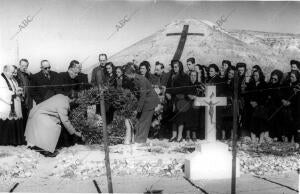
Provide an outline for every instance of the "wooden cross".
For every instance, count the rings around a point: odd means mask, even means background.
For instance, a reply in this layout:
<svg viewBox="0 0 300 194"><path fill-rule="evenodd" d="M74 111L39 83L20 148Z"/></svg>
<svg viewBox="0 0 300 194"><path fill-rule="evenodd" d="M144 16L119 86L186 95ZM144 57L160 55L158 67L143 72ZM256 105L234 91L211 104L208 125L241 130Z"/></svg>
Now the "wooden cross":
<svg viewBox="0 0 300 194"><path fill-rule="evenodd" d="M205 97L197 97L193 104L196 106L205 106L205 140L213 142L216 141L216 106L226 106L227 104L227 98L225 97L216 97L216 86L206 86L205 93Z"/></svg>
<svg viewBox="0 0 300 194"><path fill-rule="evenodd" d="M204 34L202 33L188 33L189 25L185 25L184 24L183 29L181 33L168 33L167 36L176 36L180 35L181 36L175 53L173 57L173 60L180 60L185 44L188 34L189 35L204 36Z"/></svg>

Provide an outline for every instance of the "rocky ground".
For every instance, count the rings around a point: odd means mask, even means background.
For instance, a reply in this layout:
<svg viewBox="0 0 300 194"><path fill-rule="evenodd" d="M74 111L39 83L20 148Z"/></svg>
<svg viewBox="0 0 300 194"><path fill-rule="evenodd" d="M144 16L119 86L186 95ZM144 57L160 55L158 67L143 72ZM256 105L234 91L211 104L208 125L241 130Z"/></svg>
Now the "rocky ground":
<svg viewBox="0 0 300 194"><path fill-rule="evenodd" d="M24 146L14 147L7 146L0 147L0 191L6 191L12 184L18 182L21 186L22 181L28 184L28 180L34 180L33 182L41 183L46 180L50 180L60 182L64 180L73 182L88 181L95 179L105 179L105 168L103 147L100 145L76 145L72 147L61 149L56 158L47 158L34 151L28 149ZM110 146L110 158L112 175L119 180L128 177L134 178L139 177L152 177L152 181L159 179L166 180L174 180L181 179L184 175L183 169L184 160L195 148L201 141L194 144L185 142L179 143L170 143L165 140L161 141L157 140L151 140L145 146L120 145ZM278 177L288 173L295 173L298 167L300 156L299 146L295 144L277 142L262 144L253 144L246 141L238 142L238 156L240 160L241 172L244 176L249 176L253 175ZM25 189L23 192L31 192Z"/></svg>

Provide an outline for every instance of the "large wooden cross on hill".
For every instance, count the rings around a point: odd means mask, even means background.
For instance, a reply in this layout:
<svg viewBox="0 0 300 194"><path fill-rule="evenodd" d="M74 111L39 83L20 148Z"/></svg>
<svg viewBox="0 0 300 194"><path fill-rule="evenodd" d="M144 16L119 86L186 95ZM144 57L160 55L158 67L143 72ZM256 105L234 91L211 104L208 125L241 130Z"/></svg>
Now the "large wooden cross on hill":
<svg viewBox="0 0 300 194"><path fill-rule="evenodd" d="M181 33L168 33L167 36L174 36L179 35L181 36L179 41L178 46L175 53L173 57L173 60L180 60L185 44L188 34L189 35L204 36L204 34L202 33L188 33L189 25L185 25L184 24L183 29Z"/></svg>

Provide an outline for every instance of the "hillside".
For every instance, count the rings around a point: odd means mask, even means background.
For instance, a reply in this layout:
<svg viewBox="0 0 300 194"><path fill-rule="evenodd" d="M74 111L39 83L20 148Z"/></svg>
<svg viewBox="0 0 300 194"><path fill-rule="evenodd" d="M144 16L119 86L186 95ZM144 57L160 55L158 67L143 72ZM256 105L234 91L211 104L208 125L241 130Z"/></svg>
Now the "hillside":
<svg viewBox="0 0 300 194"><path fill-rule="evenodd" d="M113 55L109 60L118 66L130 61L135 60L139 63L144 60L148 60L153 66L156 60L168 65L169 64L177 48L180 36L167 36L168 33L181 33L184 25L189 25L188 33L203 33L203 36L188 35L186 40L181 59L185 63L186 59L190 57L196 57L196 63L207 65L213 63L220 65L222 60L226 59L232 61L234 64L238 62L245 62L250 66L257 64L261 65L268 74L272 69L277 68L283 70L288 70L290 59L300 59L300 35L277 33L260 32L245 30L232 30L227 31L218 27L214 24L208 21L203 21L192 19L187 19L183 20L178 20L173 22L146 38ZM88 72L90 73L94 67L89 67Z"/></svg>

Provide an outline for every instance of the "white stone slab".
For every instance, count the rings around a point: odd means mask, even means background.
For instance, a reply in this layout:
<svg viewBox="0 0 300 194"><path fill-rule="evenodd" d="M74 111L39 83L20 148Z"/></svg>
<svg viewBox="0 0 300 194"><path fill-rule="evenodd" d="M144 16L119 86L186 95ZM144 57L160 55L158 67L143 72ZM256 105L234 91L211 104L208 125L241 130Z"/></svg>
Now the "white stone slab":
<svg viewBox="0 0 300 194"><path fill-rule="evenodd" d="M203 142L200 147L196 149L196 151L191 154L185 161L185 173L186 177L192 180L209 179L207 180L220 179L226 179L231 178L232 170L232 153L228 149L228 145L221 142ZM240 177L240 167L239 160L237 157L236 168L236 177Z"/></svg>

